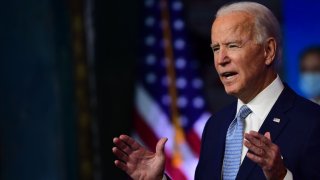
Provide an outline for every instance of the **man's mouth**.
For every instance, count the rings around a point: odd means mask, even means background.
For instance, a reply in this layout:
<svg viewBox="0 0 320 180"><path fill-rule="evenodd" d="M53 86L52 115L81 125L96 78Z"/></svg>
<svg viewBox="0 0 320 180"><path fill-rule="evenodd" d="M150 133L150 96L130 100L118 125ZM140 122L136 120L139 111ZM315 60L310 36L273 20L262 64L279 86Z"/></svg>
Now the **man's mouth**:
<svg viewBox="0 0 320 180"><path fill-rule="evenodd" d="M226 72L222 73L219 75L228 80L229 80L236 76L238 73L236 72Z"/></svg>

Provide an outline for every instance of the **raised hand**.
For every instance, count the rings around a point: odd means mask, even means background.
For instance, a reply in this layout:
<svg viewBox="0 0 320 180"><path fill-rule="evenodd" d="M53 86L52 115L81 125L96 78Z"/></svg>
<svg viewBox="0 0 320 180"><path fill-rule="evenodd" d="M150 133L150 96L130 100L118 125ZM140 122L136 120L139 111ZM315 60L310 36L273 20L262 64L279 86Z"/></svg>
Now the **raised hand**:
<svg viewBox="0 0 320 180"><path fill-rule="evenodd" d="M265 175L268 180L277 180L282 179L285 177L287 170L284 165L283 160L282 160L279 147L271 141L271 137L269 132L267 132L263 135L259 134L259 133L254 131L250 131L250 133L245 133L245 138L244 145L248 148L249 152L247 153L247 157L259 165L262 169Z"/></svg>
<svg viewBox="0 0 320 180"><path fill-rule="evenodd" d="M121 135L118 137L114 137L113 141L116 146L112 148L113 153L121 160L115 160L115 165L119 168L126 172L129 176L135 180L157 180L157 179L161 180L164 174L165 163L165 159L164 146L168 138L163 138L159 140L156 146L156 151L155 153L148 150L142 146L132 138L126 135Z"/></svg>

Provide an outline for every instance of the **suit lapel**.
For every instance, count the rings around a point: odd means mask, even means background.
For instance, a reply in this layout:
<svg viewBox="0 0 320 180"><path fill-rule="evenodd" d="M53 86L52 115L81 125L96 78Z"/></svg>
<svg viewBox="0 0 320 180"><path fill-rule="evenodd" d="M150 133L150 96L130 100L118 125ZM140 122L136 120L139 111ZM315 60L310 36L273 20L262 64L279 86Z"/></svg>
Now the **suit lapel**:
<svg viewBox="0 0 320 180"><path fill-rule="evenodd" d="M264 134L266 132L270 132L272 141L274 142L278 138L281 133L283 129L289 121L289 119L285 114L292 106L296 96L296 95L285 83L285 88L272 108L270 112L259 130L259 134ZM247 179L247 177L257 164L252 161L246 157L245 158L241 166L240 167L237 177L237 179Z"/></svg>

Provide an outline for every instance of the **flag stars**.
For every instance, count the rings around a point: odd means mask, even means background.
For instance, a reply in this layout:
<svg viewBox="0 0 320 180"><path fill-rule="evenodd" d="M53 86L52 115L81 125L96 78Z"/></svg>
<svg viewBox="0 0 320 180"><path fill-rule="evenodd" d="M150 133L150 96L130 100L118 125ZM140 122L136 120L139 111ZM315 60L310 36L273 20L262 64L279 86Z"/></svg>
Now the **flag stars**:
<svg viewBox="0 0 320 180"><path fill-rule="evenodd" d="M146 64L149 65L154 65L156 63L156 59L155 55L151 54L150 54L146 56Z"/></svg>
<svg viewBox="0 0 320 180"><path fill-rule="evenodd" d="M177 39L176 41L175 39L174 46L177 50L182 50L185 46L185 41L181 39Z"/></svg>
<svg viewBox="0 0 320 180"><path fill-rule="evenodd" d="M145 21L145 25L148 27L152 27L155 23L155 19L151 16L150 16L146 18Z"/></svg>
<svg viewBox="0 0 320 180"><path fill-rule="evenodd" d="M204 105L204 101L203 98L199 97L195 97L193 100L193 105L194 107L200 109L201 107L202 109Z"/></svg>
<svg viewBox="0 0 320 180"><path fill-rule="evenodd" d="M145 38L145 43L147 46L151 46L154 45L156 40L154 36L150 35Z"/></svg>
<svg viewBox="0 0 320 180"><path fill-rule="evenodd" d="M185 108L187 105L188 101L186 97L182 96L177 99L177 104L179 108Z"/></svg>
<svg viewBox="0 0 320 180"><path fill-rule="evenodd" d="M177 79L176 84L179 89L181 89L185 88L187 84L187 80L185 78L181 77Z"/></svg>
<svg viewBox="0 0 320 180"><path fill-rule="evenodd" d="M150 84L156 83L155 82L157 78L155 74L151 73L150 73L149 74L148 73L146 77L146 81L149 85Z"/></svg>
<svg viewBox="0 0 320 180"><path fill-rule="evenodd" d="M183 6L182 2L180 1L174 1L172 4L172 8L175 12L176 11L182 10Z"/></svg>
<svg viewBox="0 0 320 180"><path fill-rule="evenodd" d="M186 60L183 58L178 58L176 61L175 66L176 64L176 68L181 69L185 68L186 64Z"/></svg>
<svg viewBox="0 0 320 180"><path fill-rule="evenodd" d="M155 0L146 0L145 2L145 6L149 8L152 8L150 7L154 6Z"/></svg>
<svg viewBox="0 0 320 180"><path fill-rule="evenodd" d="M199 78L194 78L192 81L192 87L196 89L198 89L202 88L203 84L203 81Z"/></svg>
<svg viewBox="0 0 320 180"><path fill-rule="evenodd" d="M175 30L182 30L184 27L184 22L182 20L178 19L174 21L173 26Z"/></svg>

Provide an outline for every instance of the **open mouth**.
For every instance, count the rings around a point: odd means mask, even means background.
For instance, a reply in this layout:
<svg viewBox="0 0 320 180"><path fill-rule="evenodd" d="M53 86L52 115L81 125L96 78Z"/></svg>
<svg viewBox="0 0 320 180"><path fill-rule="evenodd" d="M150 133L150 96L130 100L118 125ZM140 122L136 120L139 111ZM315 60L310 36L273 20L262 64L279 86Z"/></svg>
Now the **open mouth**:
<svg viewBox="0 0 320 180"><path fill-rule="evenodd" d="M228 80L233 78L233 77L239 73L236 72L223 72L225 73L221 73L220 75Z"/></svg>

